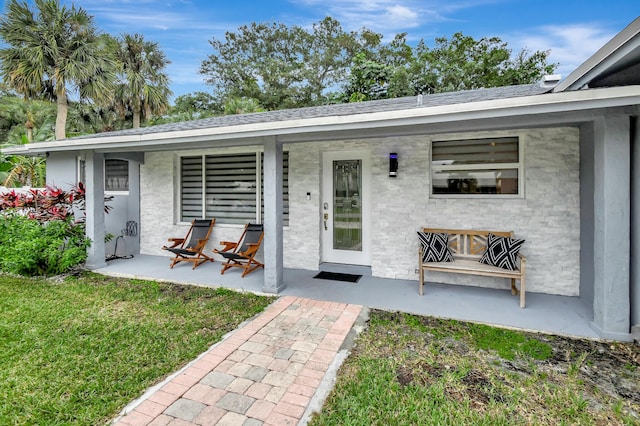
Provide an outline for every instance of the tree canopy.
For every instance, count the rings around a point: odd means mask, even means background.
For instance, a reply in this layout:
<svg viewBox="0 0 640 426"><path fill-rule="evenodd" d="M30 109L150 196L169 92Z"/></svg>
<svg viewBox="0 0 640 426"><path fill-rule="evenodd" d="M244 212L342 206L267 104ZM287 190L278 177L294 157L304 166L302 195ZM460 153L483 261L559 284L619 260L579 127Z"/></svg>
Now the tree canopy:
<svg viewBox="0 0 640 426"><path fill-rule="evenodd" d="M64 138L68 106L68 99L70 92L76 92L80 99L103 100L111 94L114 80L115 65L109 52L107 40L97 31L92 18L83 8L61 6L59 0L35 0L35 10L30 9L29 4L11 0L7 4L6 13L0 19L0 37L8 46L0 50L1 71L5 83L27 98L47 98L57 103L57 113L55 129L56 139Z"/></svg>
<svg viewBox="0 0 640 426"><path fill-rule="evenodd" d="M7 45L0 50L0 72L3 78L2 94L7 95L11 89L27 99L48 100L56 103L55 139L67 137L67 115L75 121L70 134L94 133L124 127L118 120L126 118L132 119L132 127L139 127L141 122L155 114L161 114L167 110L171 93L165 68L169 61L157 43L145 40L142 34L124 34L117 38L100 32L94 24L93 16L81 7L61 5L59 0L35 0L34 6L14 0L10 0L6 5L6 12L0 19L0 38Z"/></svg>
<svg viewBox="0 0 640 426"><path fill-rule="evenodd" d="M555 70L556 65L548 63L548 51L530 52L526 49L515 53L499 37L484 37L478 40L458 32L450 38L438 37L430 49L423 39L414 48L407 43L407 33L398 34L388 43L383 43L383 36L364 28L358 32L345 32L334 18L327 17L307 30L301 27L272 23L253 24L239 27L237 32L226 32L224 40L213 38L210 42L214 51L203 61L200 71L213 88L213 94L221 105L229 98L252 98L267 110L306 106L331 102L347 102L509 85L532 83Z"/></svg>
<svg viewBox="0 0 640 426"><path fill-rule="evenodd" d="M157 43L144 40L144 36L140 34L124 34L117 40L116 51L116 56L119 66L119 73L115 99L116 108L123 112L131 110L133 117L133 128L139 128L142 118L150 118L152 114L161 114L168 108L169 98L172 93L169 87L169 79L164 69L170 62Z"/></svg>
<svg viewBox="0 0 640 426"><path fill-rule="evenodd" d="M383 35L364 28L357 31L346 32L337 20L327 17L308 27L288 26L278 23L252 23L226 33L223 39L210 39L213 50L202 63L199 71L212 88L211 93L197 92L176 97L174 106L169 107L170 89L166 68L169 61L157 43L145 40L142 34L125 34L115 37L99 32L89 14L83 8L62 6L59 0L35 0L32 4L9 0L0 21L0 38L7 46L0 49L1 96L56 102L56 119L55 124L35 113L32 120L24 118L35 110L35 103L20 111L11 101L0 115L0 142L23 143L20 135L29 133L27 140L49 139L53 128L57 138L164 122L188 120L216 115L300 107L330 103L349 102L537 82L543 75L554 72L556 65L548 62L549 51L513 51L498 37L475 38L458 33L450 37L437 37L430 48L424 40L410 46L407 33L400 33L387 42Z"/></svg>
<svg viewBox="0 0 640 426"><path fill-rule="evenodd" d="M327 88L336 88L348 71L348 67L355 53L365 47L357 33L346 33L335 19L328 17L314 25L310 31L297 26L288 27L283 24L271 23L254 23L240 27L237 32L227 32L224 40L213 39L209 42L215 51L203 61L200 71L213 88L214 95L224 102L229 97L254 99L267 110L288 108L325 103Z"/></svg>

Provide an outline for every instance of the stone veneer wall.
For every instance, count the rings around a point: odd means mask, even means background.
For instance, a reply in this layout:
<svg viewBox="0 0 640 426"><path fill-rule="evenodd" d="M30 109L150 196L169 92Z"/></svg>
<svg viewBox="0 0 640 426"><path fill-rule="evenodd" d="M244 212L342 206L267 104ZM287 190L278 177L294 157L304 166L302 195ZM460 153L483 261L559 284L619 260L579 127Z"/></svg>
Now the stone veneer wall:
<svg viewBox="0 0 640 426"><path fill-rule="evenodd" d="M236 153L243 149L224 149L189 151L154 152L145 154L145 163L140 166L140 211L140 250L142 254L155 255L174 256L169 252L161 249L169 237L184 237L188 231L190 223L178 223L179 217L178 194L179 158L183 155L199 155ZM220 247L219 241L237 241L242 232L242 225L236 225L216 224L205 249L207 254L216 257L210 251ZM261 260L263 256L261 251L255 256ZM255 152L255 148L248 150Z"/></svg>
<svg viewBox="0 0 640 426"><path fill-rule="evenodd" d="M527 291L574 296L579 294L580 213L579 190L579 129L566 127L511 131L467 133L445 137L471 138L519 134L524 137L524 159L525 197L520 199L429 199L430 141L439 136L407 136L376 139L292 144L284 148L289 150L290 226L284 230L284 266L288 268L317 270L321 259L320 235L321 229L321 159L323 151L370 149L372 161L372 188L375 198L372 204L372 274L378 277L417 280L416 274L418 245L416 233L421 227L514 230L516 237L526 239L522 252L527 258ZM161 247L169 236L183 236L186 232L187 226L175 224L175 201L178 152L168 153L147 153L141 171L141 251L147 254L162 254ZM507 280L466 275L427 273L427 281L501 288L508 288ZM212 248L222 239L236 239L239 233L238 227L217 225L210 243ZM397 152L399 156L399 174L397 178L388 178L388 152ZM205 152L233 152L230 148ZM311 200L306 199L307 192L311 192Z"/></svg>
<svg viewBox="0 0 640 426"><path fill-rule="evenodd" d="M579 294L580 213L579 194L579 134L577 128L550 128L507 132L479 132L445 136L467 138L520 134L524 137L524 159L525 199L429 199L430 141L439 136L419 136L387 138L372 140L300 144L290 146L290 198L291 224L285 238L285 267L317 270L320 259L321 202L320 197L322 151L368 149L372 159L372 190L375 195L372 205L372 274L379 277L416 280L418 241L415 233L422 227L503 230L514 230L516 237L527 239L522 251L527 257L527 287L530 291L573 296ZM507 280L466 275L427 273L427 281L465 284L501 288L508 286ZM399 156L399 174L397 178L388 178L388 152L397 152ZM304 197L309 190L313 197L308 202Z"/></svg>

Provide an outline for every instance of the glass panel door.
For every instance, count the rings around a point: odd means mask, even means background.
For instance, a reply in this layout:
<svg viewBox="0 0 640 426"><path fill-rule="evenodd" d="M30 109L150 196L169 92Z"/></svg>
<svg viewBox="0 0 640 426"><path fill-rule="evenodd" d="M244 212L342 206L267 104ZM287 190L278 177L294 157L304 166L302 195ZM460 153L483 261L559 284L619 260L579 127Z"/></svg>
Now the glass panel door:
<svg viewBox="0 0 640 426"><path fill-rule="evenodd" d="M370 265L371 240L370 229L370 152L363 150L356 151L339 151L323 153L323 172L321 214L322 225L321 232L322 262L362 265Z"/></svg>
<svg viewBox="0 0 640 426"><path fill-rule="evenodd" d="M362 251L362 213L361 209L362 179L362 161L358 159L356 160L338 160L333 162L333 248L339 250Z"/></svg>

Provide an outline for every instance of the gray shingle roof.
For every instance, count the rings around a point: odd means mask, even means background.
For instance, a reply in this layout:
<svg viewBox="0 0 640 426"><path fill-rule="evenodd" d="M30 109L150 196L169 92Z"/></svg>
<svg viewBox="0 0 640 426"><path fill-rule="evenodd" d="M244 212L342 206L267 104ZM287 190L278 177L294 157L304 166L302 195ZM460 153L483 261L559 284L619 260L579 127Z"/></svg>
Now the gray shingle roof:
<svg viewBox="0 0 640 426"><path fill-rule="evenodd" d="M220 116L197 120L175 123L171 123L140 128L88 135L71 139L82 139L121 136L132 136L191 130L283 121L324 117L353 115L371 113L460 104L472 102L521 97L542 94L550 90L546 88L542 88L537 84L511 86L427 95L423 95L420 106L417 96L343 104L337 104L246 114Z"/></svg>

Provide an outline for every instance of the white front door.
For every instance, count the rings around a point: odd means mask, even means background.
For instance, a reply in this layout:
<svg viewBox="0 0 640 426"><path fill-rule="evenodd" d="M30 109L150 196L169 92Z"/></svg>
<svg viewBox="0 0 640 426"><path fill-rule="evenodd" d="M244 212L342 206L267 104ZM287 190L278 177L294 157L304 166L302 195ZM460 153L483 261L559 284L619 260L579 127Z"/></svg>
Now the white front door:
<svg viewBox="0 0 640 426"><path fill-rule="evenodd" d="M322 232L322 261L327 262L360 265L370 265L370 247L371 243L370 228L370 213L371 191L370 182L371 178L370 155L369 151L334 151L323 153L323 192L321 210L323 226Z"/></svg>

